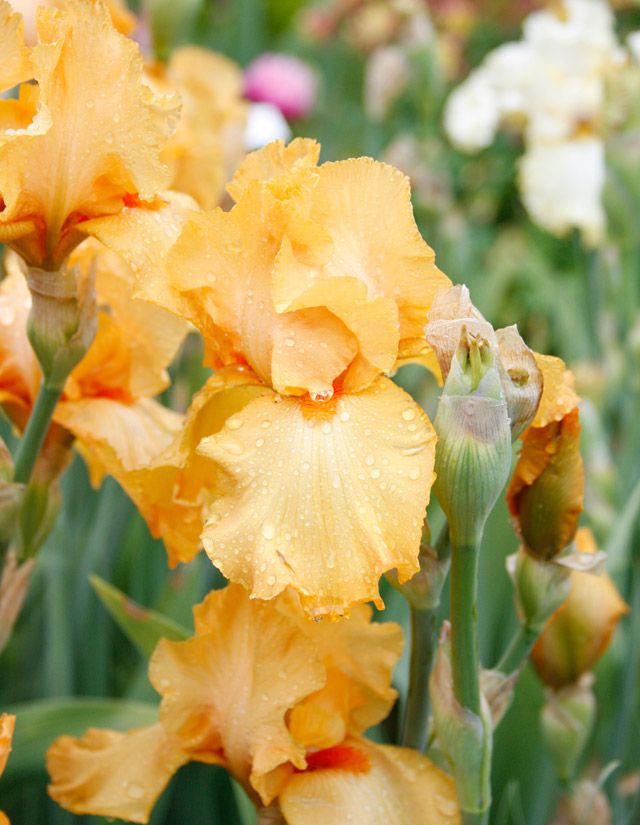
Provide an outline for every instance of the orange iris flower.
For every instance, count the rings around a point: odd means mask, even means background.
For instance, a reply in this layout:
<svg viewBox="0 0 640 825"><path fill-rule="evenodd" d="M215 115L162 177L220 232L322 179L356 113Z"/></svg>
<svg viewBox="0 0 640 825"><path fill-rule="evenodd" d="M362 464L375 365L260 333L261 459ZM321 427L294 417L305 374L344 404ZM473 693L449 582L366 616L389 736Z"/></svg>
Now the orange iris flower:
<svg viewBox="0 0 640 825"><path fill-rule="evenodd" d="M240 782L258 807L277 803L289 825L315 825L326 822L329 815L359 825L452 825L459 822L453 781L415 750L375 744L363 738L362 731L386 717L397 695L390 685L392 670L402 651L402 635L398 625L371 623L371 608L359 604L350 617L337 624L311 623L304 616L297 596L289 590L270 603L251 600L243 587L231 584L194 608L195 636L183 642L160 641L150 661L150 679L162 698L157 725L125 733L90 728L81 739L61 737L49 748L47 763L52 782L48 793L63 806L76 813L90 813L147 823L153 805L175 771L190 760L223 766Z"/></svg>
<svg viewBox="0 0 640 825"><path fill-rule="evenodd" d="M0 86L5 88L25 79L37 81L21 85L18 100L0 100L0 240L10 245L32 267L56 272L85 235L81 222L120 213L126 209L154 210L163 204L156 194L169 178L158 154L177 123L178 99L157 99L143 83L143 64L135 43L115 30L105 4L71 1L62 9L38 9L38 43L25 58L22 28L5 0L0 0L0 12L5 18L2 47Z"/></svg>
<svg viewBox="0 0 640 825"><path fill-rule="evenodd" d="M51 438L63 428L63 433L72 433L79 441L80 450L86 458L95 484L115 465L126 471L147 464L169 445L180 428L183 418L152 399L169 384L167 369L187 331L186 323L165 311L133 298L133 274L119 256L90 239L71 256L70 264L85 269L95 265L99 313L97 334L85 357L70 374L53 416L54 428ZM0 286L0 326L3 331L0 341L0 402L16 425L23 430L35 402L40 382L40 369L27 337L26 325L31 303L30 295L15 258L8 254L4 260L10 273Z"/></svg>
<svg viewBox="0 0 640 825"><path fill-rule="evenodd" d="M421 238L413 218L408 180L395 169L366 158L316 166L320 147L311 140L296 139L287 147L279 141L247 157L227 189L237 202L230 212L193 213L162 236L149 216L89 223L86 228L126 256L137 272L140 295L192 321L204 334L208 361L215 369L241 367L246 370L246 386L229 390L243 398L236 412L199 444L217 484L202 537L206 551L225 576L248 587L255 598L271 599L291 584L311 614L344 614L356 602L379 599L379 575L396 567L402 582L418 571L418 550L433 474L436 435L421 408L383 375L409 359L430 359L422 328L436 291L451 282L435 267L433 252ZM259 384L261 396L247 402L247 388Z"/></svg>

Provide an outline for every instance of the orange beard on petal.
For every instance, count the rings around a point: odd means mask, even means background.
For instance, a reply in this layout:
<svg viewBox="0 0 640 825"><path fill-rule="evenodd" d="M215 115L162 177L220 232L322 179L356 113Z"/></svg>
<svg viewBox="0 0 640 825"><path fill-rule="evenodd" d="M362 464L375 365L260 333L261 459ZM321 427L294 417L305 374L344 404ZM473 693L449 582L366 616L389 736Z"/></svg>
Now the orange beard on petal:
<svg viewBox="0 0 640 825"><path fill-rule="evenodd" d="M307 770L313 770L329 768L337 768L357 773L367 773L371 768L371 763L369 755L358 749L350 745L346 745L342 744L313 753L307 754L306 759L308 766Z"/></svg>
<svg viewBox="0 0 640 825"><path fill-rule="evenodd" d="M301 410L303 417L307 420L320 420L322 421L331 419L336 414L338 398L345 392L342 386L334 384L333 389L333 395L326 400L314 399L308 393L298 398L301 404Z"/></svg>

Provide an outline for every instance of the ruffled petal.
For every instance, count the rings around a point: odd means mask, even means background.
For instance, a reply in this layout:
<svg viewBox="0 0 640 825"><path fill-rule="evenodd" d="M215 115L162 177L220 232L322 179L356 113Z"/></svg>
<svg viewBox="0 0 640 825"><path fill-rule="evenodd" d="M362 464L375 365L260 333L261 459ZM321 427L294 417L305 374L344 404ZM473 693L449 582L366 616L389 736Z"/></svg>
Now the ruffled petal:
<svg viewBox="0 0 640 825"><path fill-rule="evenodd" d="M242 159L244 152L242 140L246 122L247 104L243 99L243 79L240 67L224 56L196 46L186 46L173 51L166 67L154 66L151 81L153 87L160 81L162 92L174 87L179 92L182 103L181 117L176 131L169 141L161 157L172 173L171 188L191 195L203 209L210 210L219 205L223 195L223 189Z"/></svg>
<svg viewBox="0 0 640 825"><path fill-rule="evenodd" d="M89 398L76 401L63 401L57 405L53 420L67 429L91 451L94 457L102 463L108 473L115 475L121 467L126 472L148 464L167 448L179 430L182 422L182 416L169 410L151 399L142 399L130 405L106 398Z"/></svg>
<svg viewBox="0 0 640 825"><path fill-rule="evenodd" d="M321 687L325 678L325 671L315 654L313 643L300 632L294 622L279 613L272 604L251 601L243 587L231 584L223 590L211 592L202 604L194 609L198 635L184 642L161 640L150 661L150 679L162 697L160 718L166 730L178 735L195 759L215 757L246 787L251 784L266 805L271 801L264 780L271 771L288 762L299 768L306 767L304 748L292 738L285 724L285 714L303 698Z"/></svg>
<svg viewBox="0 0 640 825"><path fill-rule="evenodd" d="M40 9L38 21L40 42L31 55L39 91L39 111L47 114L51 124L39 134L30 134L30 128L16 132L0 148L0 192L6 208L0 213L0 226L35 220L34 229L12 245L32 265L56 269L81 238L76 225L85 219L121 212L125 204L149 202L153 208L155 194L168 178L158 153L177 122L177 103L157 100L142 83L142 60L133 42L117 32L103 3L70 2L62 11Z"/></svg>
<svg viewBox="0 0 640 825"><path fill-rule="evenodd" d="M360 393L337 395L324 404L291 397L268 396L252 402L226 422L220 433L203 441L199 450L225 470L231 485L213 504L202 538L208 555L229 579L244 583L256 598L271 599L289 585L300 592L305 609L314 614L345 613L354 603L372 600L381 605L377 581L384 572L397 567L402 582L415 573L422 526L433 478L436 435L425 414L410 397L387 379L382 378Z"/></svg>
<svg viewBox="0 0 640 825"><path fill-rule="evenodd" d="M47 767L51 780L48 790L50 796L64 808L76 814L87 814L124 819L138 823L147 823L154 804L175 772L191 758L182 747L181 738L166 733L161 724L127 733L90 728L80 740L66 736L57 738L47 752Z"/></svg>
<svg viewBox="0 0 640 825"><path fill-rule="evenodd" d="M218 431L229 417L258 396L267 391L250 372L240 369L228 369L211 377L205 386L195 397L184 419L180 431L165 450L152 456L149 462L127 468L114 449L108 453L104 464L135 503L154 537L163 539L171 566L191 560L201 548L200 536L204 522L204 513L213 497L217 494L222 475L209 461L195 452L202 438Z"/></svg>
<svg viewBox="0 0 640 825"><path fill-rule="evenodd" d="M294 774L279 797L280 807L289 825L324 825L328 822L348 822L354 825L457 825L460 821L453 780L421 754L411 749L377 745L361 738L349 738L338 748L316 754L316 767Z"/></svg>
<svg viewBox="0 0 640 825"><path fill-rule="evenodd" d="M5 0L0 0L0 91L4 91L29 79L33 76L33 69L30 59L30 51L25 44L23 33L23 23L21 15L13 11L12 6Z"/></svg>
<svg viewBox="0 0 640 825"><path fill-rule="evenodd" d="M135 274L121 257L93 239L87 239L71 257L71 264L80 263L85 269L94 260L96 268L96 288L100 306L106 304L111 322L120 332L123 344L126 348L126 360L127 364L126 389L131 398L150 397L158 394L168 386L169 380L167 370L188 331L188 324L168 312L145 301L134 298L135 286ZM73 377L78 381L78 374L87 372L91 358L102 371L110 361L92 351L100 345L100 331L82 363L74 370ZM99 392L82 394L100 394L99 388L104 382L99 374L95 377Z"/></svg>
<svg viewBox="0 0 640 825"><path fill-rule="evenodd" d="M296 170L315 167L318 161L321 146L316 141L306 138L296 138L285 146L284 140L278 140L271 143L262 149L251 153L240 166L237 170L231 182L227 185L227 190L233 199L238 202L252 180L266 181L284 175Z"/></svg>
<svg viewBox="0 0 640 825"><path fill-rule="evenodd" d="M329 671L335 670L344 675L351 693L351 701L346 702L344 718L350 733L359 734L386 718L397 697L397 691L391 687L392 672L401 655L404 643L402 629L394 622L372 622L373 611L369 605L354 605L349 616L336 623L318 622L309 622L302 612L298 595L289 590L280 597L277 603L278 609L296 621L300 630L314 642L317 655ZM317 706L330 707L332 702L341 702L349 692L343 688L342 697L334 691L327 691L326 686L320 692L307 700ZM322 697L329 692L329 697Z"/></svg>

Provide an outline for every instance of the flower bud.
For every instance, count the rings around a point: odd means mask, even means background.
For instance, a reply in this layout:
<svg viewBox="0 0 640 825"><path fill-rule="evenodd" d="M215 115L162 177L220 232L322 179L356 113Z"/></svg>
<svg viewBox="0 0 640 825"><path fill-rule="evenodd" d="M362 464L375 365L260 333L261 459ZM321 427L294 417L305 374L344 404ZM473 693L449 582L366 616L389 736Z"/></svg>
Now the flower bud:
<svg viewBox="0 0 640 825"><path fill-rule="evenodd" d="M616 626L621 617L629 612L629 607L620 596L613 582L606 573L596 574L572 570L570 594L566 600L549 619L532 651L531 659L540 677L544 683L556 689L575 684L583 674L591 670L608 646ZM582 552L594 552L596 548L591 532L584 527L576 535L576 543Z"/></svg>
<svg viewBox="0 0 640 825"><path fill-rule="evenodd" d="M535 418L522 438L523 446L506 497L514 526L528 552L542 560L558 557L572 540L582 508L584 476L582 462L579 451L580 424L578 417L579 398L575 393L573 375L559 358L537 355L535 359L544 380L543 391Z"/></svg>
<svg viewBox="0 0 640 825"><path fill-rule="evenodd" d="M537 633L541 631L547 620L569 595L570 587L570 570L563 566L541 561L528 553L521 547L518 552L507 559L507 569L514 583L516 606L519 622L525 627Z"/></svg>
<svg viewBox="0 0 640 825"><path fill-rule="evenodd" d="M155 48L156 56L161 60L166 60L174 47L188 39L189 31L202 5L202 0L181 0L177 2L173 0L144 0L143 7L150 22Z"/></svg>
<svg viewBox="0 0 640 825"><path fill-rule="evenodd" d="M435 666L430 677L429 690L433 711L433 719L439 745L452 767L455 779L459 805L463 811L481 813L488 809L491 801L490 773L492 741L492 723L491 712L485 698L481 696L482 711L480 717L459 704L454 694L450 655L450 623L445 621L440 636L440 644Z"/></svg>
<svg viewBox="0 0 640 825"><path fill-rule="evenodd" d="M469 334L464 326L458 350L452 360L438 408L434 426L439 437L436 453L436 481L433 489L448 519L452 542L461 545L476 542L508 476L511 456L511 440L508 413L499 375L494 363L494 355L486 339Z"/></svg>
<svg viewBox="0 0 640 825"><path fill-rule="evenodd" d="M552 759L556 773L562 781L571 781L575 776L577 765L591 733L596 713L596 702L591 687L592 678L587 677L579 683L557 692L546 690L546 702L541 711L541 726L543 739Z"/></svg>
<svg viewBox="0 0 640 825"><path fill-rule="evenodd" d="M34 556L55 525L62 501L59 485L55 482L51 483L43 481L33 477L22 497L17 536L16 536L19 559L24 560Z"/></svg>
<svg viewBox="0 0 640 825"><path fill-rule="evenodd" d="M28 322L28 336L42 369L44 385L49 389L61 390L69 374L84 356L93 340L97 329L97 311L95 289L95 266L91 266L85 275L78 265L55 273L29 267L26 272L27 281L32 295L32 306Z"/></svg>

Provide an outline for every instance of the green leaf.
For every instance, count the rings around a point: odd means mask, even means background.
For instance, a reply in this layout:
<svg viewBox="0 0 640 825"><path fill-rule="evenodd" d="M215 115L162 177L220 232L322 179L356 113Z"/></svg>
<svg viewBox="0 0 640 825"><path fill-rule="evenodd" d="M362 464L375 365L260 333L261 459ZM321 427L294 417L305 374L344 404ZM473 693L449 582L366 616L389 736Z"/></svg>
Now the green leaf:
<svg viewBox="0 0 640 825"><path fill-rule="evenodd" d="M133 702L115 699L77 698L58 698L22 703L3 708L5 712L16 715L16 722L11 752L3 777L15 776L44 770L46 750L57 737L65 734L80 737L88 727L110 728L123 731L148 726L158 721L158 705L154 703Z"/></svg>
<svg viewBox="0 0 640 825"><path fill-rule="evenodd" d="M256 811L246 792L239 783L232 779L231 781L233 793L242 825L255 825L256 821Z"/></svg>
<svg viewBox="0 0 640 825"><path fill-rule="evenodd" d="M89 578L93 587L107 610L123 632L129 639L146 657L150 657L161 638L166 638L175 641L181 641L186 639L191 635L188 630L161 613L142 607L128 597L121 591L97 575L93 573Z"/></svg>

